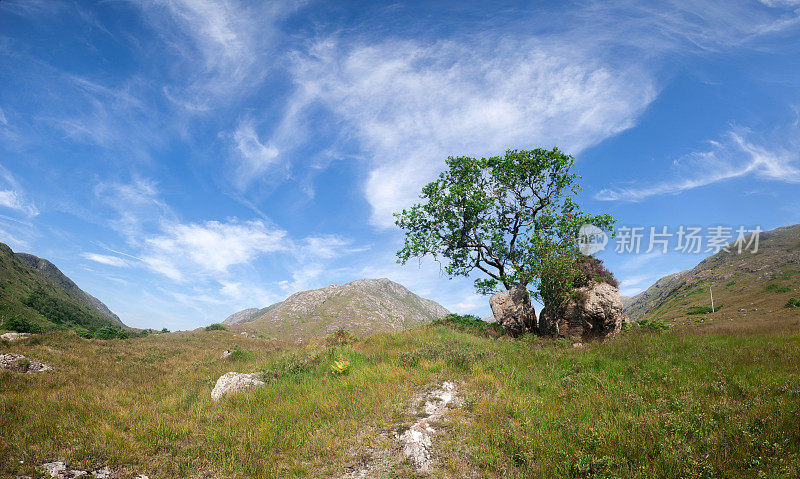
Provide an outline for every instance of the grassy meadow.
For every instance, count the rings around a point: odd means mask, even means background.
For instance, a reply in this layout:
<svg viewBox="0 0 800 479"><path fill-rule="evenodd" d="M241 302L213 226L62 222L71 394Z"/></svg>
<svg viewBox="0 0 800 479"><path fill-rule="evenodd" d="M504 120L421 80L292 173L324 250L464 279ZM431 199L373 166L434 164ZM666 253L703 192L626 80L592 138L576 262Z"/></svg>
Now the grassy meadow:
<svg viewBox="0 0 800 479"><path fill-rule="evenodd" d="M0 347L1 353L16 352L55 366L55 371L39 374L0 373L0 476L35 475L37 465L57 459L85 469L107 465L126 478L143 472L151 478L190 477L338 477L384 454L388 459L384 477L414 477L414 467L402 460L394 434L413 422L415 413L408 403L412 397L447 380L456 381L463 403L437 431L434 477L567 477L571 478L684 477L800 477L800 320L751 326L675 328L659 334L636 327L611 340L574 347L571 342L526 338L510 340L478 327L456 328L439 324L400 334L377 335L352 342L319 341L299 346L216 331L162 334L132 339L84 339L71 332L53 332ZM228 371L263 371L270 380L264 387L211 402L210 392L219 376ZM346 374L333 374L331 364L342 357L351 362ZM221 351L234 348L232 358L220 359Z"/></svg>

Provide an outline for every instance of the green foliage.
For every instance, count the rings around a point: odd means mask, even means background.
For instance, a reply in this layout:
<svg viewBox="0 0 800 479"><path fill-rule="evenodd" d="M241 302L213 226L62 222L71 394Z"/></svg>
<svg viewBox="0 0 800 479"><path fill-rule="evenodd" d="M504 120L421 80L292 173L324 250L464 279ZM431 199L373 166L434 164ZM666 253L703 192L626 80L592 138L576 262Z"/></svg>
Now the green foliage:
<svg viewBox="0 0 800 479"><path fill-rule="evenodd" d="M52 294L42 287L37 287L22 301L24 305L36 311L51 322L61 326L74 329L75 326L81 326L90 331L93 331L104 326L108 325L108 321L100 315L79 307Z"/></svg>
<svg viewBox="0 0 800 479"><path fill-rule="evenodd" d="M219 323L214 323L210 325L205 327L205 331L213 331L217 330L226 331L229 329L227 327Z"/></svg>
<svg viewBox="0 0 800 479"><path fill-rule="evenodd" d="M42 328L26 319L22 317L14 316L9 318L2 324L3 328L12 331L23 333L38 333L42 331Z"/></svg>
<svg viewBox="0 0 800 479"><path fill-rule="evenodd" d="M767 285L766 285L764 289L768 292L779 293L786 293L791 291L791 288L787 286L782 285L775 283L771 283Z"/></svg>
<svg viewBox="0 0 800 479"><path fill-rule="evenodd" d="M713 312L711 307L702 306L698 306L690 307L686 314L689 315L696 315L707 314L721 310L723 306L719 305L714 307Z"/></svg>
<svg viewBox="0 0 800 479"><path fill-rule="evenodd" d="M120 328L112 326L105 326L93 332L93 336L99 339L126 339L130 336L128 333Z"/></svg>
<svg viewBox="0 0 800 479"><path fill-rule="evenodd" d="M485 336L499 337L502 333L502 328L500 324L495 322L491 323L482 320L476 316L472 315L461 315L452 313L443 318L433 321L433 325L444 325L457 330L466 331Z"/></svg>
<svg viewBox="0 0 800 479"><path fill-rule="evenodd" d="M785 306L787 308L800 308L800 300L797 300L799 299L793 297L788 300Z"/></svg>
<svg viewBox="0 0 800 479"><path fill-rule="evenodd" d="M640 328L648 330L657 331L661 331L669 329L669 325L668 325L659 319L653 318L642 318L636 321L636 323Z"/></svg>
<svg viewBox="0 0 800 479"><path fill-rule="evenodd" d="M344 375L348 372L351 366L350 361L345 358L340 357L331 364L331 371L334 376Z"/></svg>
<svg viewBox="0 0 800 479"><path fill-rule="evenodd" d="M162 327L161 333L168 333L171 331L168 328L164 327L163 329Z"/></svg>
<svg viewBox="0 0 800 479"><path fill-rule="evenodd" d="M546 301L565 297L573 281L575 259L578 255L577 238L580 225L592 224L609 231L614 221L610 215L590 215L583 213L573 198L579 192L578 175L572 172L574 158L555 149L509 150L502 156L478 159L467 157L448 157L446 170L434 181L425 186L420 197L424 201L395 215L397 225L406 232L404 247L396 254L401 265L412 258L431 255L438 261L444 259L446 273L451 277L468 275L476 268L489 277L475 281L476 289L483 294L495 292L500 284L507 289L534 284L536 296Z"/></svg>
<svg viewBox="0 0 800 479"><path fill-rule="evenodd" d="M340 346L350 344L356 341L355 336L349 331L343 328L339 328L325 338L326 345L331 346Z"/></svg>

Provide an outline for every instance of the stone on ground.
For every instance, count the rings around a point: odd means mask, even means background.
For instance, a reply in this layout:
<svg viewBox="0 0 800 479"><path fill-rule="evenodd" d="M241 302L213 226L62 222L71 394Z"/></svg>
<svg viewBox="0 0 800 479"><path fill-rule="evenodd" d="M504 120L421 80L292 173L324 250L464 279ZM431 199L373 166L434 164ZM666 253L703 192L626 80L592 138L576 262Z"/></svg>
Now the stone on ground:
<svg viewBox="0 0 800 479"><path fill-rule="evenodd" d="M539 318L539 330L542 335L557 337L587 340L600 339L618 334L621 329L624 318L622 311L622 303L618 288L606 283L593 282L588 285L577 289L555 313L552 307L546 305Z"/></svg>
<svg viewBox="0 0 800 479"><path fill-rule="evenodd" d="M532 305L529 292L524 288L514 288L514 289L503 291L494 295L490 299L490 304L494 317L501 325L505 333L513 337L519 336L527 332L535 332L536 328L536 314Z"/></svg>
<svg viewBox="0 0 800 479"><path fill-rule="evenodd" d="M211 393L211 400L216 401L226 394L239 392L261 386L265 384L259 373L246 373L228 372L219 378L214 388Z"/></svg>
<svg viewBox="0 0 800 479"><path fill-rule="evenodd" d="M10 342L28 338L32 336L32 334L28 333L8 332L0 335L0 340L4 340Z"/></svg>
<svg viewBox="0 0 800 479"><path fill-rule="evenodd" d="M410 426L399 438L402 443L402 452L416 467L418 471L425 472L429 470L432 459L433 440L436 430L432 425L444 419L444 415L457 401L457 389L454 383L445 381L440 388L430 393L427 397L422 411L425 416Z"/></svg>
<svg viewBox="0 0 800 479"><path fill-rule="evenodd" d="M51 370L54 369L50 366L41 362L27 358L23 355L19 354L10 353L0 355L0 369L8 370L23 373L37 373Z"/></svg>

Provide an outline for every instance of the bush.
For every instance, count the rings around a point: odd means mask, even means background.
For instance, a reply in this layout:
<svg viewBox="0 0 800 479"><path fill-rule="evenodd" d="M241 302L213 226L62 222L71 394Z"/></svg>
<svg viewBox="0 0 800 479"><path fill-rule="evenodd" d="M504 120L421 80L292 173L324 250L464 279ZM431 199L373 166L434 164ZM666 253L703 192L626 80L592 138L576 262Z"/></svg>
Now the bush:
<svg viewBox="0 0 800 479"><path fill-rule="evenodd" d="M687 311L686 315L694 315L707 314L718 311L722 309L722 305L715 307L713 311L711 307L699 306L692 307Z"/></svg>
<svg viewBox="0 0 800 479"><path fill-rule="evenodd" d="M168 333L171 331L168 328L164 327L163 329L162 327L161 333Z"/></svg>
<svg viewBox="0 0 800 479"><path fill-rule="evenodd" d="M619 288L619 283L612 272L605 267L600 259L589 256L582 256L577 259L575 264L577 271L573 284L575 288L586 286L592 281L609 284L615 288Z"/></svg>
<svg viewBox="0 0 800 479"><path fill-rule="evenodd" d="M669 326L660 319L641 318L635 322L640 328L657 331L661 331L669 329Z"/></svg>
<svg viewBox="0 0 800 479"><path fill-rule="evenodd" d="M781 293L786 293L791 291L790 287L774 283L773 283L766 285L764 289L768 292Z"/></svg>
<svg viewBox="0 0 800 479"><path fill-rule="evenodd" d="M3 327L8 330L17 332L22 333L37 333L41 332L41 328L37 325L31 322L24 318L20 317L13 316L3 322Z"/></svg>
<svg viewBox="0 0 800 479"><path fill-rule="evenodd" d="M432 324L439 325L445 325L457 330L469 332L486 336L497 337L502 335L502 328L500 324L495 322L492 323L486 322L473 315L461 315L452 313L441 319L434 320Z"/></svg>
<svg viewBox="0 0 800 479"><path fill-rule="evenodd" d="M105 340L110 339L126 339L129 337L128 333L120 328L112 326L104 326L93 333L94 337Z"/></svg>
<svg viewBox="0 0 800 479"><path fill-rule="evenodd" d="M797 299L793 297L788 300L785 306L787 308L796 308L800 307L800 300Z"/></svg>
<svg viewBox="0 0 800 479"><path fill-rule="evenodd" d="M214 323L210 325L205 327L205 331L212 331L216 330L227 331L228 329L227 327L219 323Z"/></svg>

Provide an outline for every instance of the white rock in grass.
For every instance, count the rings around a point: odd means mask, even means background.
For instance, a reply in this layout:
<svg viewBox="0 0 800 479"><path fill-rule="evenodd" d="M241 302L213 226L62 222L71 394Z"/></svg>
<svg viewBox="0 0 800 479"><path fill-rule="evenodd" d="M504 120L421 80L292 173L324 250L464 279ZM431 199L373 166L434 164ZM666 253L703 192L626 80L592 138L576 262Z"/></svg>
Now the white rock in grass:
<svg viewBox="0 0 800 479"><path fill-rule="evenodd" d="M214 388L211 393L211 397L212 401L216 401L226 394L233 393L250 389L261 386L265 384L259 373L246 373L228 372L219 378Z"/></svg>
<svg viewBox="0 0 800 479"><path fill-rule="evenodd" d="M62 473L65 473L67 469L65 463L60 461L46 463L41 466L45 471L46 475L54 478L63 475Z"/></svg>
<svg viewBox="0 0 800 479"><path fill-rule="evenodd" d="M28 338L33 336L29 333L8 332L0 335L0 339L10 342L14 341Z"/></svg>
<svg viewBox="0 0 800 479"><path fill-rule="evenodd" d="M24 373L37 373L52 370L53 368L48 365L35 360L30 359L20 354L11 353L7 354L0 354L0 369L4 369ZM55 463L47 463L50 464L57 464Z"/></svg>

